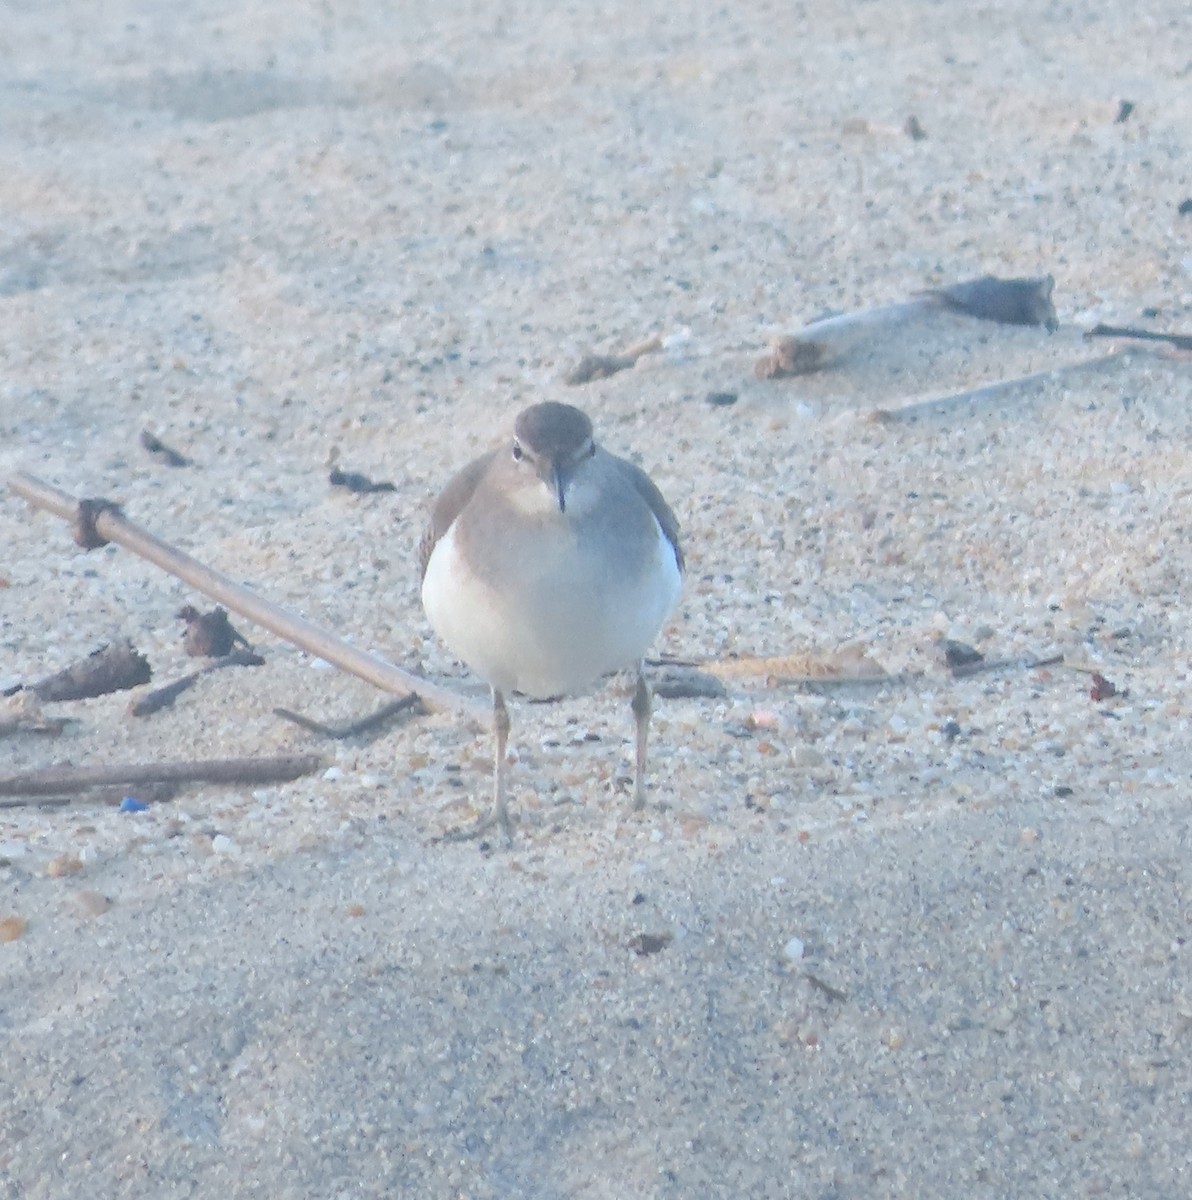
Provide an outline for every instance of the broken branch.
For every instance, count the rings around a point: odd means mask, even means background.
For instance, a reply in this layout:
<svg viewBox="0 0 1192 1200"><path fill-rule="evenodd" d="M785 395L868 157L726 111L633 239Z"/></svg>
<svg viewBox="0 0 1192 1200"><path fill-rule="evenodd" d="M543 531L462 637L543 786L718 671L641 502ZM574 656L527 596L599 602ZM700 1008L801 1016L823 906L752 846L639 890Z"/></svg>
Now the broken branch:
<svg viewBox="0 0 1192 1200"><path fill-rule="evenodd" d="M190 783L257 784L290 781L318 770L324 764L321 756L309 755L151 763L84 766L55 766L20 775L0 777L0 796L51 796L85 788L107 785L133 785L155 783Z"/></svg>

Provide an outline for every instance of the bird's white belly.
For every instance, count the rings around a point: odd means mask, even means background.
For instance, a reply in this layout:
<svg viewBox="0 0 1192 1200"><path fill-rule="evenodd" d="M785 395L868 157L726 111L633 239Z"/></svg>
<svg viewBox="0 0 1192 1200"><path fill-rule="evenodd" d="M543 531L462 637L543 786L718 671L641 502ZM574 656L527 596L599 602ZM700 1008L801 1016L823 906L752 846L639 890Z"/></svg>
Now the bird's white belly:
<svg viewBox="0 0 1192 1200"><path fill-rule="evenodd" d="M532 556L538 569L528 571L514 554L486 579L471 573L460 554L453 525L434 547L422 585L422 601L433 629L451 650L496 688L544 697L584 690L604 674L634 666L643 656L678 601L682 580L672 547L659 526L655 545L637 570L626 570L604 553L580 554L574 538L560 532L546 554L541 542Z"/></svg>

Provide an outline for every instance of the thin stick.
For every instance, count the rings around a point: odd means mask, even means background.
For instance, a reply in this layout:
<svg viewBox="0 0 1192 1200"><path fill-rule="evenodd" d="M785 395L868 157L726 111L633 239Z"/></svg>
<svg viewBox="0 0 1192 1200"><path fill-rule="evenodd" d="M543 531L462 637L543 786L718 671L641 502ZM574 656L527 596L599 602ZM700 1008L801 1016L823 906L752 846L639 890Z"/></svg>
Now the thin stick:
<svg viewBox="0 0 1192 1200"><path fill-rule="evenodd" d="M921 683L931 683L935 677L919 672L902 672L897 674L821 675L782 675L772 674L766 677L768 686L796 688L811 692L843 690L852 687L906 686ZM959 679L985 672L1014 669L1031 670L1062 664L1065 658L1061 653L1045 657L1010 658L977 662L949 670L949 676Z"/></svg>
<svg viewBox="0 0 1192 1200"><path fill-rule="evenodd" d="M176 698L191 687L205 675L224 668L235 666L258 666L264 664L265 659L253 651L241 648L219 658L200 669L147 693L129 706L130 716L141 717L151 715L173 703Z"/></svg>
<svg viewBox="0 0 1192 1200"><path fill-rule="evenodd" d="M307 620L285 610L161 540L130 521L111 507L102 507L94 519L94 528L102 538L120 545L180 579L235 612L309 652L393 694L415 693L430 709L450 711L487 724L488 717L479 705L403 670L385 660L360 649ZM8 488L31 504L69 521L78 521L81 507L73 497L25 472L17 472L8 479Z"/></svg>
<svg viewBox="0 0 1192 1200"><path fill-rule="evenodd" d="M831 999L840 1002L845 1002L848 998L847 992L832 985L814 974L807 972L803 975L813 987L821 991Z"/></svg>
<svg viewBox="0 0 1192 1200"><path fill-rule="evenodd" d="M343 740L376 729L392 716L414 706L419 699L413 695L407 695L388 702L372 713L352 721L338 724L327 724L285 708L277 707L273 709L274 714L292 722L309 731L337 740Z"/></svg>
<svg viewBox="0 0 1192 1200"><path fill-rule="evenodd" d="M765 677L766 684L771 687L795 688L810 692L841 690L854 687L862 688L866 687L879 688L887 686L901 686L921 681L926 677L920 672L903 672L894 674L818 675L770 675Z"/></svg>
<svg viewBox="0 0 1192 1200"><path fill-rule="evenodd" d="M1116 350L1109 354L997 382L943 397L912 402L896 408L873 409L872 419L886 423L911 421L926 417L944 415L958 408L972 409L982 403L1002 399L1008 393L1054 381L1073 374L1098 369L1118 361L1123 357L1124 351Z"/></svg>
<svg viewBox="0 0 1192 1200"><path fill-rule="evenodd" d="M1166 343L1179 350L1192 350L1192 335L1165 333L1129 327L1120 327L1103 324L1098 324L1084 334L1085 338L1102 337L1128 338Z"/></svg>
<svg viewBox="0 0 1192 1200"><path fill-rule="evenodd" d="M83 803L118 807L130 790L126 786L103 786L84 789L61 795L30 795L13 798L0 799L0 810L26 807L49 808L63 807L76 803ZM137 794L136 799L150 805L163 803L173 799L182 785L177 783L136 784Z"/></svg>
<svg viewBox="0 0 1192 1200"><path fill-rule="evenodd" d="M0 810L12 809L26 807L49 808L65 807L74 801L76 797L68 795L64 796L46 795L48 796L24 797L0 800Z"/></svg>
<svg viewBox="0 0 1192 1200"><path fill-rule="evenodd" d="M251 784L289 781L314 772L324 764L319 755L290 756L86 766L56 766L24 774L0 778L0 796L18 796L53 795L84 788L115 784L132 785L163 782L182 783L201 782L235 784Z"/></svg>
<svg viewBox="0 0 1192 1200"><path fill-rule="evenodd" d="M987 660L963 664L949 670L953 678L963 678L982 673L1013 669L1033 670L1064 663L1064 654L1055 654L1041 658L1010 658Z"/></svg>

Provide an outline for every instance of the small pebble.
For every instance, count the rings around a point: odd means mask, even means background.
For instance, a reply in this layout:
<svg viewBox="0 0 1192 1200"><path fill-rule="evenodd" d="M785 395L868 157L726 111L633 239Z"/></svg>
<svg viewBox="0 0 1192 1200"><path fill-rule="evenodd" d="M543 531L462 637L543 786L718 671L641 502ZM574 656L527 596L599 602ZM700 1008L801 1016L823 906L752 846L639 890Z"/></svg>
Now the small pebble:
<svg viewBox="0 0 1192 1200"><path fill-rule="evenodd" d="M784 957L793 962L798 962L803 959L805 950L805 945L802 939L796 936L790 939L784 947L783 951Z"/></svg>
<svg viewBox="0 0 1192 1200"><path fill-rule="evenodd" d="M84 865L79 857L69 854L61 854L50 860L46 866L46 875L52 878L60 878L75 874L81 871Z"/></svg>
<svg viewBox="0 0 1192 1200"><path fill-rule="evenodd" d="M345 773L342 768L335 766L330 766L324 773L322 777L324 781L333 782L342 781L345 777Z"/></svg>
<svg viewBox="0 0 1192 1200"><path fill-rule="evenodd" d="M928 136L917 116L913 114L907 117L903 127L905 132L912 140L917 141L925 140Z"/></svg>
<svg viewBox="0 0 1192 1200"><path fill-rule="evenodd" d="M73 901L78 916L89 918L97 917L107 912L113 906L110 898L94 890L85 889L74 894Z"/></svg>
<svg viewBox="0 0 1192 1200"><path fill-rule="evenodd" d="M27 927L27 919L17 915L8 915L0 918L0 943L6 943L15 941L22 937Z"/></svg>
<svg viewBox="0 0 1192 1200"><path fill-rule="evenodd" d="M648 956L661 952L673 941L673 934L669 932L663 932L654 934L643 932L630 939L629 946L638 956Z"/></svg>
<svg viewBox="0 0 1192 1200"><path fill-rule="evenodd" d="M215 854L229 856L234 856L240 854L240 847L234 840L226 835L221 833L214 836L211 841L211 849Z"/></svg>
<svg viewBox="0 0 1192 1200"><path fill-rule="evenodd" d="M125 813L135 813L148 811L149 805L131 796L124 796L118 807L118 811Z"/></svg>
<svg viewBox="0 0 1192 1200"><path fill-rule="evenodd" d="M746 719L746 725L756 730L766 729L775 730L779 727L780 721L777 713L771 710L763 709L754 709Z"/></svg>

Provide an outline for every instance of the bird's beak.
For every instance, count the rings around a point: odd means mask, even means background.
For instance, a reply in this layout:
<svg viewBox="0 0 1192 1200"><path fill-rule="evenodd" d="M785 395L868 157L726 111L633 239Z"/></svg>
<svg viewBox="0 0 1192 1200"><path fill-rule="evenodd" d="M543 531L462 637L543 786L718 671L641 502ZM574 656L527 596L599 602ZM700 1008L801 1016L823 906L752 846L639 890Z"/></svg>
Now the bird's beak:
<svg viewBox="0 0 1192 1200"><path fill-rule="evenodd" d="M557 499L560 512L565 512L566 504L566 492L571 476L571 471L569 467L561 463L553 463L551 467L549 483Z"/></svg>
<svg viewBox="0 0 1192 1200"><path fill-rule="evenodd" d="M560 512L566 512L566 493L573 475L573 467L568 463L550 460L540 463L539 476L556 501Z"/></svg>

